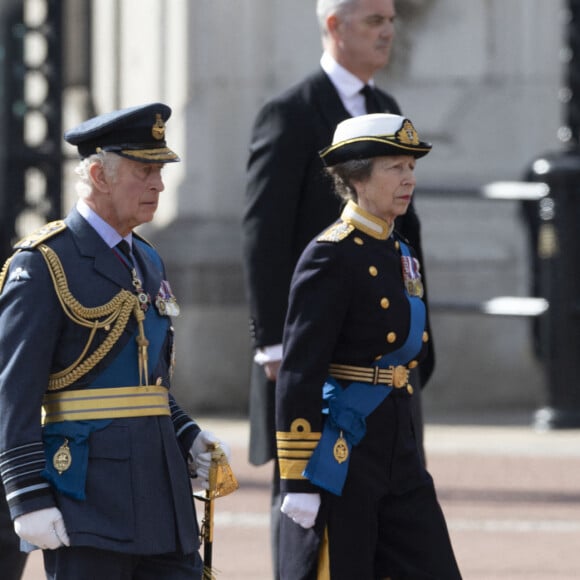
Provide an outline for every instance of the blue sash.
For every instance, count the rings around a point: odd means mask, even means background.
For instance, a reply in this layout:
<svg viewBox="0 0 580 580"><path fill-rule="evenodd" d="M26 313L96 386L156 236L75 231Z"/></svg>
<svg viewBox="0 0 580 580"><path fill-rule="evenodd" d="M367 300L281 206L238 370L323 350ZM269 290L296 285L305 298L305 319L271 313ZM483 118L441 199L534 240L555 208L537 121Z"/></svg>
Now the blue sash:
<svg viewBox="0 0 580 580"><path fill-rule="evenodd" d="M336 495L341 496L347 475L352 447L360 442L366 433L366 418L391 394L392 386L353 382L343 389L333 377L329 376L323 387L323 400L325 404L322 412L327 415L321 438L302 474L314 484ZM382 357L375 365L381 368L405 364L415 356L422 348L422 337L425 326L426 316L425 305L419 297L410 296L405 289L406 297L410 304L410 329L406 341L399 349ZM408 247L403 243L399 241L402 256L411 256ZM337 445L346 447L346 452L334 451Z"/></svg>
<svg viewBox="0 0 580 580"><path fill-rule="evenodd" d="M89 451L89 437L92 432L103 429L111 423L110 418L101 420L65 421L46 424L42 432L46 465L41 475L61 493L77 500L84 500ZM138 353L135 333L112 363L86 388L107 388L139 385ZM168 316L161 316L154 307L149 306L143 323L145 335L149 341L148 352L149 360L155 363L151 368L156 368L170 323ZM53 458L66 439L72 461L69 468L59 474L53 464ZM139 241L140 248L146 249L149 256L160 266L160 259L153 249Z"/></svg>

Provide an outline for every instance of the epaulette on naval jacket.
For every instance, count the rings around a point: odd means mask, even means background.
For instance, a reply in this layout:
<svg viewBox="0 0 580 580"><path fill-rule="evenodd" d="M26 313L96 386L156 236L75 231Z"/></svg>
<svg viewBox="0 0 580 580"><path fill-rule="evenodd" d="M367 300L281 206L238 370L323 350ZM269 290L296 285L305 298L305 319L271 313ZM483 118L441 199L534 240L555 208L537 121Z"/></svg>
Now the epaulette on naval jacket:
<svg viewBox="0 0 580 580"><path fill-rule="evenodd" d="M353 225L343 221L339 221L331 226L320 235L317 239L318 242L326 242L337 243L347 238L355 229Z"/></svg>

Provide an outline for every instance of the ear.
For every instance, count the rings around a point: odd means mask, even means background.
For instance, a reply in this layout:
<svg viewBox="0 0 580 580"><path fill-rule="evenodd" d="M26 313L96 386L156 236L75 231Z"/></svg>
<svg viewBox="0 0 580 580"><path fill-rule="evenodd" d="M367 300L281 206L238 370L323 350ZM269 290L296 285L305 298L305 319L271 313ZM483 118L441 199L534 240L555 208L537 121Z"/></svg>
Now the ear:
<svg viewBox="0 0 580 580"><path fill-rule="evenodd" d="M338 29L339 29L341 22L336 14L332 14L327 17L326 24L327 29L330 35L333 39L337 40Z"/></svg>
<svg viewBox="0 0 580 580"><path fill-rule="evenodd" d="M101 191L108 190L109 188L109 184L104 171L102 164L99 162L93 162L89 167L89 174L92 182L95 188Z"/></svg>

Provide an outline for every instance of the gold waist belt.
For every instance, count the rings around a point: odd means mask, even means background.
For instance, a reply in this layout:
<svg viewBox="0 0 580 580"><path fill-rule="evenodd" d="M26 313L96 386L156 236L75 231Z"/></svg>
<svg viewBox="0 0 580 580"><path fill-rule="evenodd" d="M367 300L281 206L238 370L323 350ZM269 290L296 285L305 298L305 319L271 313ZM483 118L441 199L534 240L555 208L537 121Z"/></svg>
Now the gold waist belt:
<svg viewBox="0 0 580 580"><path fill-rule="evenodd" d="M384 368L374 367L362 367L349 365L335 364L331 364L329 368L329 373L333 378L360 382L384 385L400 389L408 386L409 371L406 367L401 365Z"/></svg>
<svg viewBox="0 0 580 580"><path fill-rule="evenodd" d="M168 389L162 386L151 385L137 387L131 386L112 388L96 388L49 393L44 396L42 411L42 425L62 421L73 421L166 415L170 415L168 396Z"/></svg>

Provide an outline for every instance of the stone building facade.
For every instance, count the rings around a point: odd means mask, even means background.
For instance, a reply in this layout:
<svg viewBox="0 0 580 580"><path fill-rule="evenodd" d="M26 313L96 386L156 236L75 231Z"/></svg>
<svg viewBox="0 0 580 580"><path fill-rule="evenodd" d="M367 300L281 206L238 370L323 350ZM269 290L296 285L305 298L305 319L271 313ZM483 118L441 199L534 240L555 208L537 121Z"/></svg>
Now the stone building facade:
<svg viewBox="0 0 580 580"><path fill-rule="evenodd" d="M321 50L314 0L100 0L93 4L93 95L96 112L156 100L168 102L175 112L168 126L168 138L184 162L167 170L165 200L156 222L142 230L166 256L173 286L183 308L177 321L177 368L175 382L180 400L197 412L245 413L251 353L241 267L240 222L244 193L244 175L251 124L260 104L316 68ZM432 154L419 164L418 181L427 191L418 197L432 300L483 299L498 295L527 295L528 289L525 228L517 202L475 201L473 192L492 181L520 179L533 157L557 148L563 108L558 99L563 67L560 57L564 35L564 0L399 0L398 39L391 65L376 80L397 97L404 111L434 146ZM435 312L432 316L439 364L425 398L428 417L449 411L481 413L501 409L532 409L541 404L544 380L532 353L528 320ZM432 195L433 190L468 193L450 196Z"/></svg>

